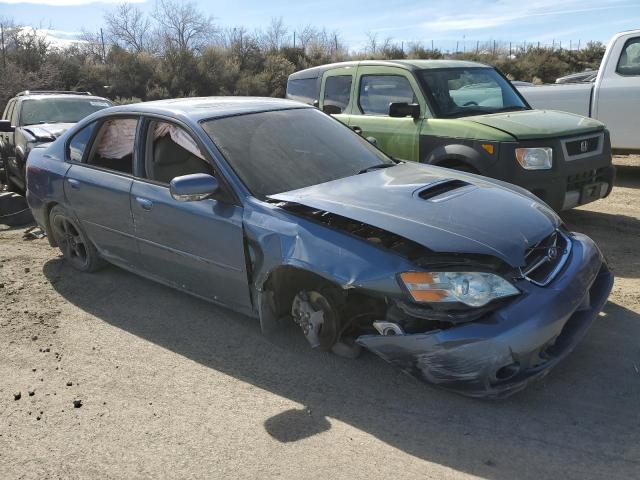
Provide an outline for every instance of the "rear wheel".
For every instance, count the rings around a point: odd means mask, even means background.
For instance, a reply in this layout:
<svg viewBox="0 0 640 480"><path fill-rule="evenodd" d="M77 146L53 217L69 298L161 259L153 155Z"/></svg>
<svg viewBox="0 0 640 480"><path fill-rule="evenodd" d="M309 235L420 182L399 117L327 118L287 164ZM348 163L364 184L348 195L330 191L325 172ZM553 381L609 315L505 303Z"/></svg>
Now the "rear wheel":
<svg viewBox="0 0 640 480"><path fill-rule="evenodd" d="M73 218L68 213L63 207L57 205L50 211L50 224L53 237L63 254L65 259L77 270L85 272L92 272L97 270L104 265L104 262L99 256L95 247Z"/></svg>

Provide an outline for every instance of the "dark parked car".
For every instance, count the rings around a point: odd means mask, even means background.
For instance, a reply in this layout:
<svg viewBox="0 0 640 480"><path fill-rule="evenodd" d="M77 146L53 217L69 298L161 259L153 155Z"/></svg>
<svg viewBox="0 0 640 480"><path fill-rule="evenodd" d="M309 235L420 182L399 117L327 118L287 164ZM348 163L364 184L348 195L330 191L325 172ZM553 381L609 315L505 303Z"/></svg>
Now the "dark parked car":
<svg viewBox="0 0 640 480"><path fill-rule="evenodd" d="M95 271L104 260L141 275L258 318L264 331L274 330L293 318L313 347L355 357L362 346L416 377L476 397L500 397L514 392L545 374L572 350L605 304L614 279L596 245L587 236L567 231L554 211L523 189L491 179L412 162L395 162L347 127L318 110L296 102L275 99L207 98L153 102L110 108L90 116L64 134L46 150L37 149L28 161L28 201L37 220L74 268Z"/></svg>
<svg viewBox="0 0 640 480"><path fill-rule="evenodd" d="M3 114L0 135L0 183L5 183L9 191L25 193L25 167L28 156L32 148L45 145L53 141L73 124L90 114L112 105L111 101L101 97L91 96L89 92L39 91L23 91L8 101Z"/></svg>

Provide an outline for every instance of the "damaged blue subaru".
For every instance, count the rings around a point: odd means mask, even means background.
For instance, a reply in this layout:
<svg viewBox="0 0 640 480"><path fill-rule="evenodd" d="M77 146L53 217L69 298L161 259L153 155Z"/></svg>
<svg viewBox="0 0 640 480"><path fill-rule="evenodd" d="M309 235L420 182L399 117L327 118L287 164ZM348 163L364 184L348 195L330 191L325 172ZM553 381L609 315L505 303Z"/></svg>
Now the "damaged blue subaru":
<svg viewBox="0 0 640 480"><path fill-rule="evenodd" d="M417 163L394 161L342 124L314 108L288 100L248 98L203 98L160 101L108 108L84 119L45 149L34 149L27 164L28 202L38 223L72 266L87 273L108 262L135 273L259 319L263 332L274 331L292 321L298 325L311 347L354 358L364 348L419 379L473 397L504 398L545 375L575 347L604 306L614 279L598 247L586 236L568 231L554 212L526 190L496 180Z"/></svg>

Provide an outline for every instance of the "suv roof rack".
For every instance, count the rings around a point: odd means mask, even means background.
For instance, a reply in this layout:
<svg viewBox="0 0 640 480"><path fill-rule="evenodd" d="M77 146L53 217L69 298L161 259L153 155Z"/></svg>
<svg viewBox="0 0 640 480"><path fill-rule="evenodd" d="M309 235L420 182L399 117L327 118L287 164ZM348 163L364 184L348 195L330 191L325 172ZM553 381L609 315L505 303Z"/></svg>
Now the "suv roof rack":
<svg viewBox="0 0 640 480"><path fill-rule="evenodd" d="M91 95L91 93L87 91L82 92L80 91L62 91L40 90L28 90L20 92L15 96L39 95L54 95L58 94L67 95Z"/></svg>

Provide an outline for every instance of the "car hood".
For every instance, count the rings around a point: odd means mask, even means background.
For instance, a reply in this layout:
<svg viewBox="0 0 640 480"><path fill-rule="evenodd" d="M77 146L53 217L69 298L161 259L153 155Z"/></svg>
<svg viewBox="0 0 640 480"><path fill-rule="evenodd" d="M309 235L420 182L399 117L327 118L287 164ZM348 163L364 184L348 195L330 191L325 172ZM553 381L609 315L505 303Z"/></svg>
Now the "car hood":
<svg viewBox="0 0 640 480"><path fill-rule="evenodd" d="M492 127L514 136L518 140L549 138L576 135L604 129L604 124L593 119L569 113L549 110L527 110L525 111L511 112L465 117L466 120L486 126Z"/></svg>
<svg viewBox="0 0 640 480"><path fill-rule="evenodd" d="M74 123L46 123L40 124L29 125L20 127L25 131L35 137L37 141L44 142L49 142L53 141L64 133L68 129L74 125Z"/></svg>
<svg viewBox="0 0 640 480"><path fill-rule="evenodd" d="M270 196L276 200L296 203L326 211L386 230L416 242L436 252L479 254L490 255L501 259L513 267L524 266L525 250L553 232L561 223L557 215L549 208L527 192L500 182L443 168L428 166L409 162L395 166Z"/></svg>

